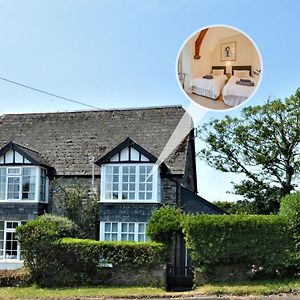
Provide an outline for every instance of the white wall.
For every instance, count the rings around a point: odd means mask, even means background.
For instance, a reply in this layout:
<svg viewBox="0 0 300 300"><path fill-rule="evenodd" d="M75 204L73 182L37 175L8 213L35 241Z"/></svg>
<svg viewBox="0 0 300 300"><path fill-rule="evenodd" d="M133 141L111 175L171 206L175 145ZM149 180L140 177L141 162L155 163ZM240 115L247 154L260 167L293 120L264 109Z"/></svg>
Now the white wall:
<svg viewBox="0 0 300 300"><path fill-rule="evenodd" d="M218 42L211 54L212 65L226 66L226 72L231 74L231 65L237 66L250 65L255 69L260 69L260 61L256 50L252 43L246 36L242 34L237 35L233 36L222 39ZM221 61L220 54L220 48L222 43L236 41L236 61Z"/></svg>

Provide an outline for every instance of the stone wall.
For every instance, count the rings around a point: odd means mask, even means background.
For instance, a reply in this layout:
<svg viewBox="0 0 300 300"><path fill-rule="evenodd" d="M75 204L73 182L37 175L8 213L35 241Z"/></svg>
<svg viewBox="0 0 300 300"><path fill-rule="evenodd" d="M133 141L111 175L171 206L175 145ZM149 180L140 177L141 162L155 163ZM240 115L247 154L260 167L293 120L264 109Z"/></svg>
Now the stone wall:
<svg viewBox="0 0 300 300"><path fill-rule="evenodd" d="M207 283L218 282L235 282L249 280L251 277L251 266L247 266L239 264L233 264L231 265L221 265L215 266L208 270L204 270L200 268L195 268L195 274L194 278L195 286L200 286Z"/></svg>
<svg viewBox="0 0 300 300"><path fill-rule="evenodd" d="M134 267L130 266L126 267L121 267L103 268L101 271L101 278L99 278L100 284L112 286L146 286L166 288L166 268L164 265L158 266L149 268L145 267Z"/></svg>

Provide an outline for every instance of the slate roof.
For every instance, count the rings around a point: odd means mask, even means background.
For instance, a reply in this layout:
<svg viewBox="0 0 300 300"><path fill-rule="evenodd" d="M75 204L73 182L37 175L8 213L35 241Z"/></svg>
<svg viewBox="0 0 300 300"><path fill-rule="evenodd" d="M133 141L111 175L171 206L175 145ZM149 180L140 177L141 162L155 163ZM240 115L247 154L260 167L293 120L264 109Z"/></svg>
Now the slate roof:
<svg viewBox="0 0 300 300"><path fill-rule="evenodd" d="M90 160L92 155L98 160L129 137L153 155L158 157L184 113L184 109L180 106L159 107L135 109L66 112L48 113L8 114L0 116L0 149L11 141L38 152L41 157L55 169L57 175L91 175L92 167ZM186 143L182 143L169 157L165 162L172 174L183 174L186 162ZM96 175L100 170L96 167Z"/></svg>

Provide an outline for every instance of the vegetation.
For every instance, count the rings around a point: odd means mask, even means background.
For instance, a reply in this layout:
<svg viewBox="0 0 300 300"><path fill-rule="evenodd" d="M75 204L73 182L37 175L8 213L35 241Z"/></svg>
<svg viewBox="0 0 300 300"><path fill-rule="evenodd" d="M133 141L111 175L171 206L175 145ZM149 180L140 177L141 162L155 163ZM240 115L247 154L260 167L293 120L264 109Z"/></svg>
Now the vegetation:
<svg viewBox="0 0 300 300"><path fill-rule="evenodd" d="M181 221L183 216L181 211L174 207L166 205L155 211L148 222L147 229L147 236L152 240L169 244L174 233L182 232L182 228Z"/></svg>
<svg viewBox="0 0 300 300"><path fill-rule="evenodd" d="M187 246L190 251L194 266L209 267L220 264L241 264L249 267L249 271L253 265L264 270L265 273L274 275L279 272L284 272L287 268L293 264L292 257L294 246L292 235L291 235L285 218L277 216L239 215L198 215L184 217L183 230L186 238Z"/></svg>
<svg viewBox="0 0 300 300"><path fill-rule="evenodd" d="M245 215L253 214L257 214L258 212L252 202L246 201L241 200L239 201L234 202L226 201L216 201L212 203L226 212L230 214L247 214Z"/></svg>
<svg viewBox="0 0 300 300"><path fill-rule="evenodd" d="M295 94L284 100L267 101L264 105L243 108L241 118L227 116L221 120L213 120L200 128L200 138L206 146L197 154L212 167L223 172L243 173L246 178L242 181L234 184L234 193L243 196L247 200L253 203L257 211L262 214L276 213L279 209L281 198L294 190L297 185L300 173L299 150L300 136L299 132L300 124L300 88Z"/></svg>
<svg viewBox="0 0 300 300"><path fill-rule="evenodd" d="M240 283L222 284L217 283L213 284L207 284L197 288L193 291L177 293L179 292L167 292L164 290L159 288L129 287L91 287L69 288L40 288L36 286L7 288L0 288L0 299L53 299L68 299L72 298L76 299L111 298L132 298L139 299L152 297L157 298L161 297L165 298L180 297L197 297L205 295L214 295L218 296L223 295L237 296L256 295L268 295L284 293L300 294L300 281L297 279L278 279L276 280L252 281Z"/></svg>
<svg viewBox="0 0 300 300"><path fill-rule="evenodd" d="M58 255L50 250L53 243L63 237L74 237L78 235L78 228L76 224L69 220L63 217L48 215L43 215L30 221L24 225L17 227L16 231L22 248L22 254L24 258L24 265L28 268L33 281L34 282L41 282L49 280L53 277L53 274L48 274L45 270L53 268L55 260Z"/></svg>
<svg viewBox="0 0 300 300"><path fill-rule="evenodd" d="M164 262L164 258L162 254L164 249L164 245L153 242L106 242L84 239L75 239L65 238L54 243L49 247L48 251L54 253L60 253L55 258L51 265L45 265L44 272L51 276L45 280L38 279L39 284L45 286L63 286L94 285L103 283L106 275L103 271L103 267L110 265L114 267L120 266L124 269L147 268L158 265Z"/></svg>
<svg viewBox="0 0 300 300"><path fill-rule="evenodd" d="M61 179L57 179L54 184L54 190L52 200L52 215L58 215L63 216L73 221L80 229L80 236L83 238L95 238L97 230L98 206L98 195L95 191L91 190L88 186L84 185L78 181L76 181L68 185L64 185Z"/></svg>
<svg viewBox="0 0 300 300"><path fill-rule="evenodd" d="M109 264L127 266L131 268L138 267L148 267L162 263L164 258L163 254L164 250L164 245L153 242L140 243L132 242L101 242L93 240L84 239L66 238L69 237L75 237L78 233L78 229L76 224L66 218L48 215L44 215L17 228L17 232L24 252L25 264L28 268L33 281L41 286L66 286L88 284L100 284L103 277L101 266Z"/></svg>

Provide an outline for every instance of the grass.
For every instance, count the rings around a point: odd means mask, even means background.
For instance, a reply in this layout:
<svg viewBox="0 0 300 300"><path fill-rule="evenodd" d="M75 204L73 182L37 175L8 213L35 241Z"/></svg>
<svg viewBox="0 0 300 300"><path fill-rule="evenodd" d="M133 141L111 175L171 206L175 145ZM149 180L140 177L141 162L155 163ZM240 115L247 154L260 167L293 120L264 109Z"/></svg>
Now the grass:
<svg viewBox="0 0 300 300"><path fill-rule="evenodd" d="M139 287L91 287L69 288L55 288L57 289L40 288L34 285L29 287L18 287L0 288L0 299L35 299L45 299L56 298L54 299L74 298L78 299L86 297L97 298L136 298L179 297L191 297L207 295L230 295L235 296L258 295L266 295L288 293L300 293L300 280L294 279L285 279L283 280L274 280L258 281L230 284L209 284L199 287L192 291L176 293L174 292L167 292L164 290L159 288Z"/></svg>

